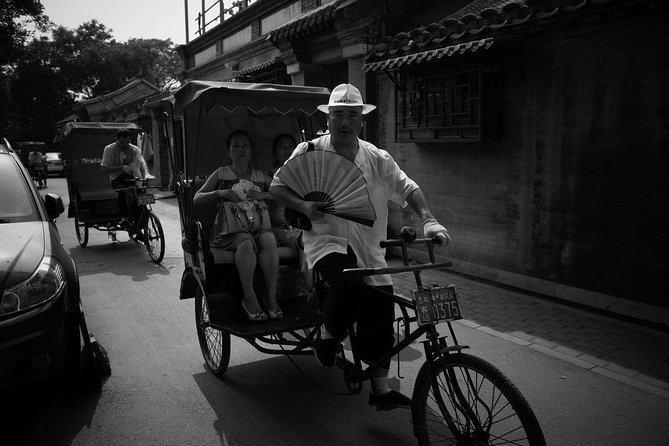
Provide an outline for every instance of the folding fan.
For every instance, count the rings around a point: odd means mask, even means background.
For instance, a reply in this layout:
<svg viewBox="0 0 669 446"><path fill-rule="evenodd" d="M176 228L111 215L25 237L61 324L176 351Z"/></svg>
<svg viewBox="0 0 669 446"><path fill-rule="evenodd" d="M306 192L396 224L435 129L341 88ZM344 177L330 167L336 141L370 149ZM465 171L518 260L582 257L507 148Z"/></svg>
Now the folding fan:
<svg viewBox="0 0 669 446"><path fill-rule="evenodd" d="M370 200L366 181L361 170L351 161L335 152L322 150L310 150L287 161L278 171L277 175L285 185L294 191L305 200L327 202L327 206L321 208L320 211L372 227L376 218L375 210Z"/></svg>

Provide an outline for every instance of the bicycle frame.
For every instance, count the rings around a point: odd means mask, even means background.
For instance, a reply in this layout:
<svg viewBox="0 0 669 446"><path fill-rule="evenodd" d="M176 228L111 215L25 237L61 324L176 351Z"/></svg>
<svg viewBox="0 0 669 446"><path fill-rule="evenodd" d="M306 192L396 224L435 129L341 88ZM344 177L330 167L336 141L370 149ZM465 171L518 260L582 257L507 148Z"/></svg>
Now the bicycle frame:
<svg viewBox="0 0 669 446"><path fill-rule="evenodd" d="M460 351L469 346L458 345L450 322L448 322L449 329L456 345L448 346L444 337L440 336L434 324L422 325L411 331L409 324L416 321L416 317L407 315L406 308L415 309L414 304L399 296L379 290L374 291L381 293L396 301L403 313L399 320L405 324L405 335L403 340L399 342L381 358L364 368L362 361L357 352L357 347L353 327L349 327L349 337L352 348L353 362L348 362L345 358L341 358L337 365L341 368L348 371L349 380L347 384L351 393L360 393L362 382L371 378L373 372L400 352L424 335L427 339L422 341L426 355L426 361L433 361L442 354L452 351Z"/></svg>
<svg viewBox="0 0 669 446"><path fill-rule="evenodd" d="M126 184L130 185L125 189L128 191L133 190L135 197L138 202L138 205L140 220L136 222L131 214L129 222L137 227L141 227L150 211L152 210L151 203L139 203L139 197L147 195L148 184L147 186L148 179L134 178L125 180Z"/></svg>
<svg viewBox="0 0 669 446"><path fill-rule="evenodd" d="M126 188L126 193L132 190L137 201L138 212L136 217L131 211L126 220L122 218L111 227L108 228L109 234L111 238L115 239L115 231L120 230L127 231L131 239L133 233L138 234L142 231L143 232L141 241L145 244L151 260L155 263L160 263L164 255L165 242L164 241L164 233L157 216L153 215L151 204L155 202L154 196L147 191L150 179L133 178L125 181L130 186ZM135 241L141 240L136 238Z"/></svg>
<svg viewBox="0 0 669 446"><path fill-rule="evenodd" d="M446 337L440 335L435 324L431 323L419 326L412 330L409 325L418 321L415 315L416 305L412 300L378 289L371 291L391 298L400 309L402 314L396 321L404 323L404 339L398 343L375 362L365 367L357 351L354 326L348 328L353 361L349 361L343 354L337 357L337 366L344 371L346 384L351 394L359 394L362 389L362 383L366 380L371 380L373 372L389 361L396 355L424 335L426 339L421 342L424 348L426 362L430 367L432 386L437 404L447 425L456 437L461 436L453 420L448 414L446 405L439 391L439 385L435 371L439 362L443 360L444 356L454 352L458 353L469 347L458 343L451 321L446 321L450 335L453 340L453 345L448 345ZM399 245L402 249L403 267L369 269L362 268L346 270L345 274L355 274L370 275L403 272L413 272L419 289L423 287L420 275L421 270L450 266L450 262L439 264L435 263L431 238L414 241L420 243L425 243L428 247L430 263L419 265L409 265L405 241L397 241L383 242L387 246ZM466 414L467 423L473 422L477 430L482 428L466 397L455 378L451 377L447 382L449 393L454 395L462 412ZM413 310L414 316L410 315L408 310Z"/></svg>
<svg viewBox="0 0 669 446"><path fill-rule="evenodd" d="M395 322L404 322L404 339L398 343L377 361L364 367L362 361L357 352L354 328L349 326L349 337L352 349L353 363L341 357L337 365L347 373L347 384L351 393L360 393L362 382L371 378L373 372L415 341L425 335L426 339L422 342L424 346L427 361L431 363L443 354L455 351L460 351L469 346L459 345L450 321L446 322L455 345L448 346L445 337L440 336L435 324L420 325L415 329L411 331L410 324L417 321L415 314L416 306L413 301L404 297L378 289L370 288L371 292L383 295L393 300L400 309L402 314ZM426 269L444 268L450 266L451 262L436 263L433 249L434 239L417 239L415 240L398 240L381 242L383 247L399 246L401 249L404 266L384 268L358 268L345 270L344 275L366 275L389 274L403 272L413 272L418 288L422 288L420 272ZM408 243L425 244L428 248L430 263L409 265L407 247ZM414 316L409 315L408 310L413 310Z"/></svg>
<svg viewBox="0 0 669 446"><path fill-rule="evenodd" d="M48 175L47 168L46 164L43 164L34 164L29 167L29 171L32 177L33 181L37 182L40 189L43 185L46 185L46 180Z"/></svg>

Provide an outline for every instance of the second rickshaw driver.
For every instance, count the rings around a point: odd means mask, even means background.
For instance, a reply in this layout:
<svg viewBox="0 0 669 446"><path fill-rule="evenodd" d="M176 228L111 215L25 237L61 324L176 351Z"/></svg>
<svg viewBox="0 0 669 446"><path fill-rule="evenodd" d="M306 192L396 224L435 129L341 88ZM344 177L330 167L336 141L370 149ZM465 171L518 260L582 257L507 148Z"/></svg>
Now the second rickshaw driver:
<svg viewBox="0 0 669 446"><path fill-rule="evenodd" d="M357 322L356 339L364 361L372 364L394 345L394 302L385 296L370 291L366 286L377 287L392 293L392 280L390 275L377 275L359 279L343 278L343 269L359 267L372 268L386 268L385 251L379 244L386 236L388 216L387 202L391 200L404 206L408 203L421 219L425 237L437 237L443 247L451 240L447 230L436 220L419 186L402 171L389 153L358 137L362 129L364 115L375 109L375 105L365 104L358 89L350 84L341 84L332 91L328 104L319 106L319 110L327 114L329 133L313 141L314 149L334 151L354 162L363 173L377 218L371 228L317 210L326 203L303 200L275 175L270 190L273 197L288 207L303 213L312 221L312 229L303 232L304 251L309 265L324 281L327 291L321 303L323 323L314 346L316 357L321 364L328 367L334 365L339 343L345 339L347 328L353 321ZM412 406L410 398L388 387L389 361L372 378L369 404L381 410ZM309 143L302 143L295 150L291 158L306 152Z"/></svg>

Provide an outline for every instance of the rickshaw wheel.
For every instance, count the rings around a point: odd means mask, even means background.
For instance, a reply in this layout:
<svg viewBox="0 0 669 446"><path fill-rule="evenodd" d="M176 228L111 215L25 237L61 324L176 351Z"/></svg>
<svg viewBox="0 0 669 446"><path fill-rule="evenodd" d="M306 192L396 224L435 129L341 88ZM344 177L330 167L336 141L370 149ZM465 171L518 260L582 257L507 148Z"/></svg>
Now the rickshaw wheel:
<svg viewBox="0 0 669 446"><path fill-rule="evenodd" d="M228 367L230 356L230 334L217 329L210 325L210 318L209 307L202 288L198 286L195 298L195 312L196 326L200 347L208 369L216 376L222 377L226 371Z"/></svg>
<svg viewBox="0 0 669 446"><path fill-rule="evenodd" d="M89 229L87 224L80 222L77 214L75 213L74 221L75 225L75 230L79 244L83 247L87 246L89 235Z"/></svg>
<svg viewBox="0 0 669 446"><path fill-rule="evenodd" d="M165 249L165 241L163 228L157 216L152 212L148 212L146 217L145 236L145 246L150 257L154 263L158 264L163 260Z"/></svg>

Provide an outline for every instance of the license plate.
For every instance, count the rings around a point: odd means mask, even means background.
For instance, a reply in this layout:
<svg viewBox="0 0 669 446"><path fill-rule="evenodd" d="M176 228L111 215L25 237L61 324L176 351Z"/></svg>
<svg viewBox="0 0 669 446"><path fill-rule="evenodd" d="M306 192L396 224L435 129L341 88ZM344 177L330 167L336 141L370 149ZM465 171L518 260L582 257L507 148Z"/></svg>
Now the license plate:
<svg viewBox="0 0 669 446"><path fill-rule="evenodd" d="M138 195L137 197L137 201L139 205L146 205L155 203L155 199L153 194L150 194L146 193L148 194Z"/></svg>
<svg viewBox="0 0 669 446"><path fill-rule="evenodd" d="M416 314L418 325L431 324L435 324L442 321L447 321L461 319L462 317L458 302L456 289L454 285L447 285L449 286L431 288L423 290L411 291L412 296L416 305Z"/></svg>

